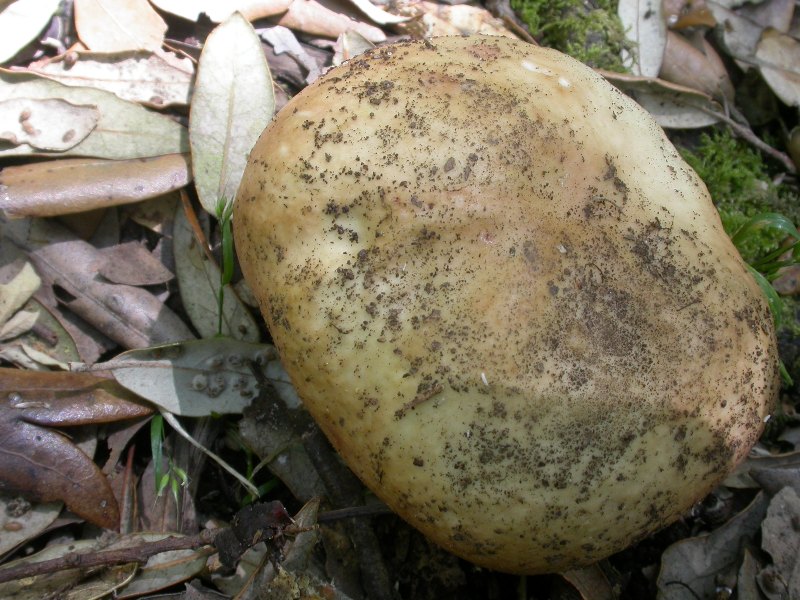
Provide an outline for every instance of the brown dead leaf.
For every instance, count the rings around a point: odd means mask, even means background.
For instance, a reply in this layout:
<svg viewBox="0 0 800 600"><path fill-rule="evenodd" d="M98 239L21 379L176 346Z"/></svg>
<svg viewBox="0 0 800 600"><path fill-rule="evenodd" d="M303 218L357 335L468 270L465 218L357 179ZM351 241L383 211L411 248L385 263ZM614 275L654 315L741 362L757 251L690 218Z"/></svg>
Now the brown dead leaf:
<svg viewBox="0 0 800 600"><path fill-rule="evenodd" d="M800 497L796 491L789 486L779 491L772 500L762 526L762 548L771 555L774 564L764 570L770 574L769 578L776 587L781 598L800 600L800 532ZM760 578L761 582L766 574L762 571Z"/></svg>
<svg viewBox="0 0 800 600"><path fill-rule="evenodd" d="M767 29L763 33L756 50L755 55L763 78L779 98L789 106L800 106L800 41L790 36L773 29Z"/></svg>
<svg viewBox="0 0 800 600"><path fill-rule="evenodd" d="M151 158L124 160L85 159L81 158L32 163L7 167L0 172L0 209L7 218L55 216L141 201L159 196L187 185L191 180L191 171L188 156L183 154L171 154Z"/></svg>
<svg viewBox="0 0 800 600"><path fill-rule="evenodd" d="M97 267L97 272L106 279L114 283L136 286L146 286L166 283L175 276L139 242L132 241L99 250L104 262Z"/></svg>
<svg viewBox="0 0 800 600"><path fill-rule="evenodd" d="M110 283L98 278L94 272L85 267L89 264L101 264L102 257L97 249L85 241L78 239L67 230L51 222L34 221L33 226L28 221L11 221L5 231L12 241L27 251L40 276L52 285L61 305L65 306L82 319L125 348L141 348L174 341L193 339L193 335L184 322L156 296L141 288Z"/></svg>
<svg viewBox="0 0 800 600"><path fill-rule="evenodd" d="M96 424L145 416L152 412L151 408L137 401L135 397L113 381L82 373L35 372L12 369L0 369L0 394L5 400L0 406L0 491L19 493L38 501L63 501L70 510L90 522L106 528L116 528L118 519L117 505L107 480L91 459L74 445L67 436L44 427Z"/></svg>
<svg viewBox="0 0 800 600"><path fill-rule="evenodd" d="M696 45L680 34L670 31L667 34L667 39L660 77L674 83L698 90L720 101L724 100L732 102L734 97L734 89L726 70L720 58L712 46L702 37L697 40Z"/></svg>
<svg viewBox="0 0 800 600"><path fill-rule="evenodd" d="M307 34L335 38L347 31L356 31L371 42L378 43L386 40L386 34L379 28L356 20L343 13L335 11L325 6L316 0L293 0L285 14L278 20L278 24Z"/></svg>
<svg viewBox="0 0 800 600"><path fill-rule="evenodd" d="M74 0L75 26L81 40L91 51L114 52L130 50L146 50L155 51L161 47L167 27L164 21L146 0Z"/></svg>

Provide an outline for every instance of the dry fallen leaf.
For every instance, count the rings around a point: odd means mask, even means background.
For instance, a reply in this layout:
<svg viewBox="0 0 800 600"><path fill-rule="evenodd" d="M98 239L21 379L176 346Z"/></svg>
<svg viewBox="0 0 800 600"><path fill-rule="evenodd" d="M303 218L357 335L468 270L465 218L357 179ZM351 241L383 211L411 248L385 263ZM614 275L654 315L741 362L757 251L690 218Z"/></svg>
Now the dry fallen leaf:
<svg viewBox="0 0 800 600"><path fill-rule="evenodd" d="M199 62L194 94L191 106L189 131L192 150L192 165L198 197L204 209L214 216L219 202L232 202L239 185L250 150L274 113L274 102L273 84L259 37L248 22L238 13L212 31L205 43Z"/></svg>
<svg viewBox="0 0 800 600"><path fill-rule="evenodd" d="M705 127L719 121L717 114L722 114L723 108L709 96L697 90L655 78L641 77L607 71L598 70L610 83L629 94L649 112L662 128L696 128Z"/></svg>
<svg viewBox="0 0 800 600"><path fill-rule="evenodd" d="M225 285L222 306L222 317L220 322L218 295L221 278L220 268L207 254L196 239L182 205L178 205L175 213L173 231L173 250L176 274L184 308L193 326L203 338L211 338L219 333L232 338L249 342L258 342L260 335L258 325L252 314L239 298L230 284Z"/></svg>
<svg viewBox="0 0 800 600"><path fill-rule="evenodd" d="M133 241L105 248L101 248L99 252L103 262L98 265L88 265L88 267L96 269L99 274L110 282L115 283L136 286L151 286L165 283L175 276L141 243Z"/></svg>
<svg viewBox="0 0 800 600"><path fill-rule="evenodd" d="M649 77L655 77L660 73L666 42L667 27L660 0L620 0L617 11L625 32L625 36L636 48L636 54L624 53L623 60L634 75Z"/></svg>
<svg viewBox="0 0 800 600"><path fill-rule="evenodd" d="M29 252L30 259L43 279L53 285L60 303L82 319L125 348L136 348L180 340L193 339L193 334L178 316L153 294L141 288L109 283L96 277L95 273L86 269L86 264L98 264L103 260L99 251L90 244L77 238L68 231L54 223L37 221L32 224L26 221L12 221L6 228L7 233L15 243Z"/></svg>
<svg viewBox="0 0 800 600"><path fill-rule="evenodd" d="M663 79L686 87L695 89L720 101L734 102L734 89L724 65L713 47L702 36L695 46L683 35L670 31L667 35L667 41L660 76Z"/></svg>
<svg viewBox="0 0 800 600"><path fill-rule="evenodd" d="M371 42L378 43L386 40L386 36L382 29L354 19L344 13L338 12L324 5L316 0L293 0L284 15L278 20L277 24L311 35L335 38L348 31L356 31Z"/></svg>
<svg viewBox="0 0 800 600"><path fill-rule="evenodd" d="M292 0L230 0L223 2L216 0L151 0L153 4L163 11L180 16L190 21L197 21L201 14L206 14L212 22L219 23L226 20L235 12L239 12L250 21L260 18L281 14L287 9Z"/></svg>
<svg viewBox="0 0 800 600"><path fill-rule="evenodd" d="M45 427L95 424L140 417L151 413L152 409L137 401L134 396L112 381L88 374L26 371L14 369L0 369L0 394L4 399L0 407L0 491L22 493L38 501L63 501L69 509L92 523L108 528L116 527L118 516L116 502L106 479L95 464L64 435Z"/></svg>
<svg viewBox="0 0 800 600"><path fill-rule="evenodd" d="M104 52L116 52L130 50L158 50L161 46L168 26L146 0L74 0L75 23L78 35L87 48L93 51Z"/></svg>
<svg viewBox="0 0 800 600"><path fill-rule="evenodd" d="M56 153L37 150L28 146L18 146L0 150L0 157L20 155L55 155L88 156L115 159L137 158L167 154L188 152L188 138L185 128L168 117L152 112L137 104L123 100L109 92L92 88L67 86L51 80L28 73L14 72L0 69L0 97L7 99L21 98L36 99L59 99L73 104L95 106L100 114L98 124L83 141L63 152Z"/></svg>
<svg viewBox="0 0 800 600"><path fill-rule="evenodd" d="M149 158L125 160L110 160L86 158L67 159L45 162L37 162L7 167L0 172L0 210L7 218L55 216L141 201L159 196L187 185L191 180L191 175L188 154L169 154Z"/></svg>
<svg viewBox="0 0 800 600"><path fill-rule="evenodd" d="M35 151L55 151L59 152L70 149L85 139L97 125L100 114L94 105L77 105L57 98L43 99L15 98L0 102L0 140L12 146L26 145Z"/></svg>
<svg viewBox="0 0 800 600"><path fill-rule="evenodd" d="M504 26L503 20L493 16L489 11L481 7L464 4L451 5L445 5L425 0L419 1L414 1L402 3L395 9L401 14L412 18L409 22L398 24L397 29L415 36L428 37L447 35L468 35L479 34L517 37Z"/></svg>
<svg viewBox="0 0 800 600"><path fill-rule="evenodd" d="M29 263L25 263L20 271L6 284L0 285L0 325L6 323L12 316L16 312L26 303L39 287L41 283L40 279L33 268Z"/></svg>
<svg viewBox="0 0 800 600"><path fill-rule="evenodd" d="M190 99L194 76L194 63L186 57L180 57L170 52L159 50L154 52L136 51L109 53L85 52L72 52L31 65L26 69L19 70L38 74L66 85L93 87L111 92L123 99L158 108L176 105L187 105Z"/></svg>
<svg viewBox="0 0 800 600"><path fill-rule="evenodd" d="M0 64L10 59L20 50L35 38L45 27L60 4L60 0L17 0L0 4Z"/></svg>
<svg viewBox="0 0 800 600"><path fill-rule="evenodd" d="M779 98L786 104L790 106L800 106L800 41L790 36L773 29L766 29L763 34L756 48L755 57L758 62L759 69L764 79Z"/></svg>
<svg viewBox="0 0 800 600"><path fill-rule="evenodd" d="M800 497L792 487L785 487L778 492L771 501L761 528L762 532L762 547L773 558L773 564L764 570L770 574L769 578L780 597L790 600L800 600L800 533ZM758 580L763 581L766 575L763 570Z"/></svg>
<svg viewBox="0 0 800 600"><path fill-rule="evenodd" d="M720 573L732 571L736 572L742 559L741 552L743 540L752 539L759 530L767 510L770 499L761 491L746 509L709 534L683 539L669 546L662 555L660 571L657 582L660 600L691 600L714 597L717 585L717 578Z"/></svg>

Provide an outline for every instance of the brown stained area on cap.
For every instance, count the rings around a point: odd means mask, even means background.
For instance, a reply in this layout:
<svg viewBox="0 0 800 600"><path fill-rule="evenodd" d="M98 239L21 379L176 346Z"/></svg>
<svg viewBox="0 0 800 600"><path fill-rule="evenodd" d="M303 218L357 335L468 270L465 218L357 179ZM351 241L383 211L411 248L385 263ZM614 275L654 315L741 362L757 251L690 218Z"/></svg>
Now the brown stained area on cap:
<svg viewBox="0 0 800 600"><path fill-rule="evenodd" d="M593 562L663 526L708 492L756 441L778 381L769 309L721 228L704 188L649 118L592 72L558 53L498 38L449 38L377 48L329 73L288 105L256 145L237 201L234 230L242 264L299 395L353 470L392 507L442 546L483 565L518 572L544 572Z"/></svg>

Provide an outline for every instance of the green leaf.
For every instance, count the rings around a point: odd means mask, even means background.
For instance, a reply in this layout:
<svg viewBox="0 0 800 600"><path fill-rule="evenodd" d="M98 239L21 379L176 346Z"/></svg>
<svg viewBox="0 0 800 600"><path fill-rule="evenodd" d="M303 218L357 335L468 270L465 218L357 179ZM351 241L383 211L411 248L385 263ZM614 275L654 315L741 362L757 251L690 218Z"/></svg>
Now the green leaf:
<svg viewBox="0 0 800 600"><path fill-rule="evenodd" d="M738 229L733 235L731 239L737 248L762 230L767 229L774 231L783 233L792 237L796 240L800 240L800 233L791 221L783 215L776 213L762 213L751 218Z"/></svg>
<svg viewBox="0 0 800 600"><path fill-rule="evenodd" d="M261 133L273 116L275 103L272 79L259 38L248 21L240 13L234 13L231 17L211 32L207 39L199 61L189 125L195 182L201 204L210 214L215 214L218 199L235 197L249 153Z"/></svg>
<svg viewBox="0 0 800 600"><path fill-rule="evenodd" d="M766 297L774 319L776 329L780 329L782 324L783 302L775 289L772 285L760 272L750 265L747 265L748 269L753 276Z"/></svg>

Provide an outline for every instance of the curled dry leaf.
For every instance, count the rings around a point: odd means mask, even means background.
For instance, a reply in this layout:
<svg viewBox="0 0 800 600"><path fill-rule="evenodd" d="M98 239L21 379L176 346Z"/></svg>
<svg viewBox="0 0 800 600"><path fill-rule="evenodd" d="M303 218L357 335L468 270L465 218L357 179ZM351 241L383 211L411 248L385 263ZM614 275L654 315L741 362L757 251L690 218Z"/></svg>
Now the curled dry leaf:
<svg viewBox="0 0 800 600"><path fill-rule="evenodd" d="M37 150L29 147L15 147L0 150L0 157L19 155L31 155L90 156L102 158L119 159L137 158L167 154L188 152L188 138L185 128L168 117L152 112L137 104L123 100L109 92L92 88L67 86L51 80L28 73L13 72L0 69L0 96L9 99L21 98L38 99L59 99L74 104L95 106L101 115L96 126L84 140L65 151L57 153Z"/></svg>
<svg viewBox="0 0 800 600"><path fill-rule="evenodd" d="M354 32L347 32L339 36L334 48L335 53L332 62L334 66L339 66L345 61L350 59L375 46L365 38L359 34Z"/></svg>
<svg viewBox="0 0 800 600"><path fill-rule="evenodd" d="M400 16L389 13L379 8L369 0L350 0L353 4L371 20L375 23L381 25L394 25L408 21L411 17Z"/></svg>
<svg viewBox="0 0 800 600"><path fill-rule="evenodd" d="M212 22L219 23L225 21L235 12L239 12L249 21L279 14L285 11L292 0L230 0L223 2L216 0L151 0L152 4L164 11L184 18L190 21L197 21L201 14L205 14Z"/></svg>
<svg viewBox="0 0 800 600"><path fill-rule="evenodd" d="M39 162L7 167L0 174L0 210L7 218L55 216L141 201L159 196L187 185L191 180L191 175L188 154L168 154L162 156L125 160L110 160L87 158L66 159L46 162Z"/></svg>
<svg viewBox="0 0 800 600"><path fill-rule="evenodd" d="M278 24L307 34L335 38L348 31L356 31L371 42L378 43L386 40L386 35L381 29L363 22L354 19L345 14L336 11L315 0L293 0L284 15L278 20Z"/></svg>
<svg viewBox="0 0 800 600"><path fill-rule="evenodd" d="M161 47L168 26L146 0L74 0L75 23L78 35L87 48L94 51L111 52L130 50L155 50Z"/></svg>
<svg viewBox="0 0 800 600"><path fill-rule="evenodd" d="M722 113L722 107L709 96L697 90L669 82L661 79L635 76L606 71L598 70L607 80L623 91L629 94L651 114L662 128L696 128L705 127L720 121L718 115Z"/></svg>
<svg viewBox="0 0 800 600"><path fill-rule="evenodd" d="M207 39L200 59L191 110L189 131L192 150L192 165L199 199L206 211L215 216L219 200L230 201L236 192L251 148L274 113L274 97L272 80L259 38L249 23L238 13L213 30Z"/></svg>
<svg viewBox="0 0 800 600"><path fill-rule="evenodd" d="M45 27L60 4L60 0L17 0L8 2L0 2L0 63L7 61L37 36Z"/></svg>
<svg viewBox="0 0 800 600"><path fill-rule="evenodd" d="M194 64L190 59L159 50L154 52L132 51L109 53L83 52L71 52L49 60L30 65L25 71L37 74L57 81L65 85L93 87L111 92L123 99L158 108L176 105L187 105L190 99L194 76Z"/></svg>
<svg viewBox="0 0 800 600"><path fill-rule="evenodd" d="M667 41L660 75L663 79L686 87L695 89L720 101L734 102L734 89L727 72L719 56L711 45L702 36L698 41L699 48L691 43L687 38L670 30L667 34Z"/></svg>
<svg viewBox="0 0 800 600"><path fill-rule="evenodd" d="M0 407L0 491L22 493L38 501L62 501L75 513L93 523L108 528L115 528L118 520L116 501L106 479L92 460L63 435L44 427L81 425L103 423L149 415L153 410L137 401L134 397L115 382L88 374L26 371L13 369L0 369L0 392L4 400Z"/></svg>
<svg viewBox="0 0 800 600"><path fill-rule="evenodd" d="M76 105L60 99L40 99L16 98L0 102L0 140L14 146L26 146L34 151L54 151L59 152L70 149L85 139L97 125L100 113L94 105Z"/></svg>
<svg viewBox="0 0 800 600"><path fill-rule="evenodd" d="M786 104L790 106L800 106L800 43L797 39L773 29L766 29L763 34L756 48L755 57L758 62L760 72L765 80L778 97Z"/></svg>

